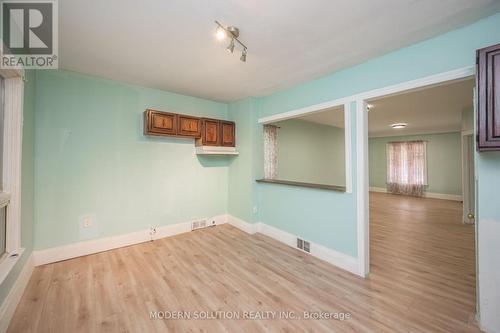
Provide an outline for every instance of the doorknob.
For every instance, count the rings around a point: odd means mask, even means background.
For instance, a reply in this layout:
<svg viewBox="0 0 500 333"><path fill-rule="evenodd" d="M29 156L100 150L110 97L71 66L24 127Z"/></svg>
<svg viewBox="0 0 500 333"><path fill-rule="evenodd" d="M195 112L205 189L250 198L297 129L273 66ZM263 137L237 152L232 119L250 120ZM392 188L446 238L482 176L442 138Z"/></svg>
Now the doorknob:
<svg viewBox="0 0 500 333"><path fill-rule="evenodd" d="M469 213L467 216L468 218L472 220L473 218L474 220L475 216L473 213Z"/></svg>

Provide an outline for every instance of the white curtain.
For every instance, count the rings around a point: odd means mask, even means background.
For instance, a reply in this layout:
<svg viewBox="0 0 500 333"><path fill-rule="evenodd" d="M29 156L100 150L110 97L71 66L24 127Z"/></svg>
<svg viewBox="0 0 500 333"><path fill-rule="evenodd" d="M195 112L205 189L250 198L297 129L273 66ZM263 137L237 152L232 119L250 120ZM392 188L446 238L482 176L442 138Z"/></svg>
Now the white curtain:
<svg viewBox="0 0 500 333"><path fill-rule="evenodd" d="M426 141L409 141L407 142L391 142L387 144L387 186L390 193L403 194L417 196L422 196L424 192L427 181Z"/></svg>
<svg viewBox="0 0 500 333"><path fill-rule="evenodd" d="M264 125L264 179L276 179L278 171L277 165L278 161L277 159L278 141L278 132L277 134L278 127L273 125Z"/></svg>

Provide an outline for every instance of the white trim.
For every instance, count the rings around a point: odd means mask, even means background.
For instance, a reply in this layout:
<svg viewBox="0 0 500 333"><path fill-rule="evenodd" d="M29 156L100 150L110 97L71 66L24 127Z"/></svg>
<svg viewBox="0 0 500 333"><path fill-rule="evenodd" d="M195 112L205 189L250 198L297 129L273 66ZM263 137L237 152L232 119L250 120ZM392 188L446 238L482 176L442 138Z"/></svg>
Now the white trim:
<svg viewBox="0 0 500 333"><path fill-rule="evenodd" d="M227 215L227 223L249 234L254 234L259 231L259 223L249 223L243 220L228 214Z"/></svg>
<svg viewBox="0 0 500 333"><path fill-rule="evenodd" d="M195 151L197 155L238 155L239 153L237 152L235 147L230 147L210 146L195 146Z"/></svg>
<svg viewBox="0 0 500 333"><path fill-rule="evenodd" d="M149 241L172 236L191 231L191 221L186 222L156 227L156 233L152 235L150 229L146 229L126 234L85 241L70 244L41 250L37 250L33 252L34 261L34 265L37 266L101 252L123 247L137 244ZM213 217L208 220L215 221L216 225L227 223L227 218L225 214Z"/></svg>
<svg viewBox="0 0 500 333"><path fill-rule="evenodd" d="M423 198L429 198L447 200L458 201L462 201L462 196L460 195L447 194L430 192L424 192ZM369 191L371 192L388 193L387 189L382 187L369 187Z"/></svg>
<svg viewBox="0 0 500 333"><path fill-rule="evenodd" d="M275 115L259 118L258 121L259 124L269 124L274 122L281 121L311 114L320 112L326 109L332 108L344 105L352 101L352 97L342 98L333 100L326 102L313 105L299 109L281 113Z"/></svg>
<svg viewBox="0 0 500 333"><path fill-rule="evenodd" d="M465 130L461 131L461 135L463 136L472 135L474 134L474 130L470 129L472 130Z"/></svg>
<svg viewBox="0 0 500 333"><path fill-rule="evenodd" d="M21 298L33 272L34 267L33 260L33 255L30 255L10 291L4 300L0 307L0 333L6 332L9 324L14 314L18 304Z"/></svg>
<svg viewBox="0 0 500 333"><path fill-rule="evenodd" d="M24 248L21 248L17 250L15 254L4 253L0 261L0 284L2 284L12 269L14 267L21 257L24 251Z"/></svg>
<svg viewBox="0 0 500 333"><path fill-rule="evenodd" d="M4 100L3 159L3 175L2 182L5 195L10 195L7 211L6 240L6 252L10 255L19 254L21 243L21 170L22 144L23 95L24 85L21 77L4 78ZM0 276L6 276L13 266L9 265L2 265L0 268ZM3 271L7 268L9 271Z"/></svg>
<svg viewBox="0 0 500 333"><path fill-rule="evenodd" d="M358 269L361 275L366 277L369 273L369 231L368 227L369 215L369 197L367 189L369 177L368 170L368 116L367 105L364 100L356 100L356 107L357 143L357 232Z"/></svg>
<svg viewBox="0 0 500 333"><path fill-rule="evenodd" d="M227 217L228 223L249 234L260 233L298 250L296 247L296 242L297 236L267 224L260 222L252 224L235 217L228 214ZM338 252L316 243L310 241L311 249L310 255L314 256L331 264L354 274L359 275L357 258Z"/></svg>
<svg viewBox="0 0 500 333"><path fill-rule="evenodd" d="M10 69L0 68L0 76L4 78L24 77L24 69ZM5 45L4 44L4 49L6 49Z"/></svg>
<svg viewBox="0 0 500 333"><path fill-rule="evenodd" d="M345 175L346 193L352 193L352 141L351 118L352 113L351 110L351 102L349 102L344 104L344 120L345 142Z"/></svg>

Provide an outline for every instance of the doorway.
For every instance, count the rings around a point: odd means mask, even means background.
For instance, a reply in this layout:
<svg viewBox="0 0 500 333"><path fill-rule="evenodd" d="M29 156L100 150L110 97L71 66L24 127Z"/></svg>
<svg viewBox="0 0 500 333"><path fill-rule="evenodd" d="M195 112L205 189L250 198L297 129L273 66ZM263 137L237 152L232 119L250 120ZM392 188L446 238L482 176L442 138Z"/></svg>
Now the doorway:
<svg viewBox="0 0 500 333"><path fill-rule="evenodd" d="M366 247L360 247L366 276L370 271L375 277L388 269L396 280L404 281L410 276L415 280L413 286L431 293L435 285L458 285L444 276L467 276L471 279L456 280L464 291L462 302L466 308L455 310L475 313L476 300L476 279L475 227L470 225L474 218L474 153L472 129L463 129L464 113L472 116L473 90L473 68L459 75L450 73L449 80L442 80L447 75L402 85L400 91L396 86L369 93L358 101L357 115L361 121L358 128L363 134L358 142L358 156L364 157L364 170L358 170L358 179L365 190L358 194L365 197L359 202L365 208L357 212L364 215L364 232L359 239ZM397 180L389 180L391 160L404 160L413 165L420 163L427 168L421 172L409 169L404 172L393 172ZM391 182L407 185L410 179L418 179L417 186L389 186ZM427 106L447 90L449 95L440 97L441 107ZM413 302L426 302L415 293ZM389 159L391 144L397 153ZM456 244L460 244L464 253L458 255ZM390 193L396 188L400 191L398 195ZM463 272L455 271L460 266L464 268ZM411 153L414 159L404 159ZM405 188L411 188L414 192L405 192ZM397 168L402 165L395 163L392 167ZM451 252L460 257L451 257ZM412 178L411 173L419 174ZM421 156L421 151L425 151L425 155Z"/></svg>

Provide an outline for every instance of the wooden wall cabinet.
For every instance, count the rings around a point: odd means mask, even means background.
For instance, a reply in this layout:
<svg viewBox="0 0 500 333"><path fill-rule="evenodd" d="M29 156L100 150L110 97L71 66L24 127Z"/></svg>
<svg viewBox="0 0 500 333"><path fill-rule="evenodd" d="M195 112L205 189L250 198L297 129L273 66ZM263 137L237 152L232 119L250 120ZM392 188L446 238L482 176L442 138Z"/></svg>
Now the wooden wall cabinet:
<svg viewBox="0 0 500 333"><path fill-rule="evenodd" d="M200 118L182 115L178 115L178 125L177 134L181 136L185 136L199 138L201 135L201 120Z"/></svg>
<svg viewBox="0 0 500 333"><path fill-rule="evenodd" d="M477 51L477 75L476 79L477 87L477 148L479 151L500 150L500 44L481 49Z"/></svg>
<svg viewBox="0 0 500 333"><path fill-rule="evenodd" d="M191 116L148 109L144 113L144 135L166 136L187 137L195 138L196 150L196 154L215 155L239 155L235 148L235 123L230 121L206 118L200 118Z"/></svg>
<svg viewBox="0 0 500 333"><path fill-rule="evenodd" d="M220 122L221 130L221 146L231 147L235 147L235 124L234 122L226 121L222 121Z"/></svg>
<svg viewBox="0 0 500 333"><path fill-rule="evenodd" d="M202 126L202 131L200 139L197 139L196 144L198 146L216 146L231 147L235 147L235 124L234 122L205 118L201 118Z"/></svg>
<svg viewBox="0 0 500 333"><path fill-rule="evenodd" d="M144 135L172 136L191 137L199 138L201 134L201 119L196 117L195 117L149 109L144 112Z"/></svg>
<svg viewBox="0 0 500 333"><path fill-rule="evenodd" d="M144 114L144 133L147 135L176 135L177 131L177 115L173 113L170 113L153 110L146 110Z"/></svg>

